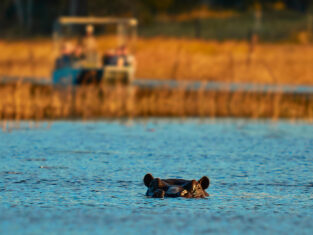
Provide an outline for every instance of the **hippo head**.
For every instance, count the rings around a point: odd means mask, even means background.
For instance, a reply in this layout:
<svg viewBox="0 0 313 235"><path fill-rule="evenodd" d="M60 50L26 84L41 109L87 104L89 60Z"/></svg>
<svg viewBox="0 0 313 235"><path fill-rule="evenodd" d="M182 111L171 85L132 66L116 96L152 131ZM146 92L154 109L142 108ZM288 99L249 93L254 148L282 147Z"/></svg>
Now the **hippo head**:
<svg viewBox="0 0 313 235"><path fill-rule="evenodd" d="M210 181L208 177L204 176L198 181L194 180L174 179L165 179L155 178L149 173L145 175L143 181L145 185L146 185L148 189L145 195L153 198L174 197L197 198L204 198L210 195L204 190L209 187Z"/></svg>

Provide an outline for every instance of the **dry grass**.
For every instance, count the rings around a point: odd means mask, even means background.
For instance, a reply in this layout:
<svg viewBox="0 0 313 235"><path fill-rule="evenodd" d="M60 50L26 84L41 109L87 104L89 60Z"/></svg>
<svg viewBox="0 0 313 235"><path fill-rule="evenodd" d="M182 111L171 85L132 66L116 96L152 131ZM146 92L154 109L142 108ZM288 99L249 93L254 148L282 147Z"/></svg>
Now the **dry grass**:
<svg viewBox="0 0 313 235"><path fill-rule="evenodd" d="M313 120L313 95L303 94L263 93L207 91L201 89L197 91L188 91L183 87L176 89L163 88L151 90L133 87L118 86L114 87L103 86L97 87L93 86L60 88L56 89L51 86L40 86L21 82L8 85L0 85L0 119L33 119L37 120L46 119L79 118L85 119L107 117L181 116L220 117L230 116L235 117L266 118L288 118L292 119L303 118ZM313 46L308 44L304 45L288 44L259 44L252 51L248 43L232 41L220 42L196 40L155 38L156 39L140 39L137 44L136 56L138 62L137 77L146 78L232 82L244 82L266 84L274 84L313 85ZM19 42L0 41L0 75L6 75L20 77L45 77L49 78L53 67L53 51L51 41L39 39ZM99 47L102 52L114 46L114 40L110 38L99 38Z"/></svg>
<svg viewBox="0 0 313 235"><path fill-rule="evenodd" d="M221 42L187 39L155 38L153 39L140 39L137 44L136 51L136 56L138 63L136 76L142 78L174 79L183 80L198 80L232 82L244 82L266 84L276 84L313 85L313 46L309 44L273 44L269 43L257 45L252 51L248 42L240 41L229 41ZM54 64L52 42L46 39L42 40L38 39L34 40L9 42L7 41L0 41L0 75L6 75L20 77L50 78L53 65ZM108 48L114 47L114 41L112 38L104 37L98 39L99 49L103 54Z"/></svg>
<svg viewBox="0 0 313 235"><path fill-rule="evenodd" d="M218 42L194 40L160 39L152 39L147 42L142 40L139 44L138 61L138 77L153 77L165 79L170 78L186 80L192 79L197 80L232 82L244 82L266 84L313 84L312 74L313 76L313 45L279 44L260 44L251 52L249 43L232 41L222 42Z"/></svg>
<svg viewBox="0 0 313 235"><path fill-rule="evenodd" d="M23 83L14 83L0 86L0 119L31 120L75 118L90 119L108 117L128 117L173 116L186 117L190 116L209 117L232 117L267 118L278 119L276 118L303 119L313 120L313 95L303 94L294 95L279 93L231 92L227 91L221 92L200 90L196 91L188 91L183 88L172 89L164 88L149 90L136 87L114 86L91 86L60 88L57 89L51 86L41 86Z"/></svg>

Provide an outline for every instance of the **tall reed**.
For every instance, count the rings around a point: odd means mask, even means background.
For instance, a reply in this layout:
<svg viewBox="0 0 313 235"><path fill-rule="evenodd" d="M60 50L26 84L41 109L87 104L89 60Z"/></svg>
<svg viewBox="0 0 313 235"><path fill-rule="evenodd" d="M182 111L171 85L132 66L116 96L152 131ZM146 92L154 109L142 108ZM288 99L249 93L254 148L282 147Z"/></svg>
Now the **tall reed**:
<svg viewBox="0 0 313 235"><path fill-rule="evenodd" d="M274 93L270 92L253 92L239 91L233 92L229 90L221 91L209 91L204 89L194 90L188 90L183 87L179 88L172 88L166 87L151 89L128 86L98 86L92 85L77 87L65 87L42 86L25 83L13 83L0 86L0 119L5 120L31 120L54 119L73 119L77 118L86 119L91 119L109 117L149 117L154 116L165 117L188 117L192 116L205 117L236 117L259 118L270 118L275 120L276 118L303 119L313 120L313 94L294 94L279 92Z"/></svg>

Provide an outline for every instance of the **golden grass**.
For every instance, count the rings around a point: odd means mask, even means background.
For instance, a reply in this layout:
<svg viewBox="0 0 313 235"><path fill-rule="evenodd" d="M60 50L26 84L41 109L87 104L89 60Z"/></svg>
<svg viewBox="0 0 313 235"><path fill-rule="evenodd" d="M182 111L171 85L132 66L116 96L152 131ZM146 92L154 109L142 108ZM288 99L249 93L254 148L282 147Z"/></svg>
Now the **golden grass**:
<svg viewBox="0 0 313 235"><path fill-rule="evenodd" d="M195 91L188 91L183 87L175 89L161 88L152 90L135 87L115 86L91 86L60 88L56 89L51 86L41 86L19 82L0 86L0 119L31 120L73 118L132 117L167 116L231 117L268 118L288 118L292 119L303 118L313 121L313 95L304 94L262 93L237 91L237 92L206 91L202 89ZM222 42L184 39L164 38L139 39L136 47L137 69L137 77L146 78L211 81L230 82L243 82L267 84L313 85L313 46L308 44L303 45L295 44L259 44L252 51L248 42L238 41L230 41ZM44 77L49 78L53 67L53 52L52 43L49 39L41 40L37 39L24 41L0 41L0 75L40 78ZM114 38L104 37L98 39L99 51L104 52L115 45Z"/></svg>
<svg viewBox="0 0 313 235"><path fill-rule="evenodd" d="M136 76L142 78L174 79L181 80L197 80L231 82L244 82L264 84L272 84L313 85L313 45L309 44L275 44L269 43L256 45L252 51L248 42L240 41L229 41L221 42L190 39L160 38L152 39L139 39L136 48L136 56L138 64ZM52 41L47 39L41 40L36 38L35 40L19 41L0 41L0 76L7 75L7 76L45 78L50 79L54 63ZM103 37L98 39L99 52L103 53L108 49L114 47L115 43L114 39L109 37Z"/></svg>
<svg viewBox="0 0 313 235"><path fill-rule="evenodd" d="M186 117L194 116L203 117L230 117L265 118L279 119L277 118L302 119L313 120L313 95L303 94L265 93L248 92L212 91L208 91L201 89L194 91L189 91L183 88L170 89L166 87L152 90L128 86L96 86L92 85L79 87L57 88L50 86L42 86L24 83L13 83L0 86L0 119L7 120L31 120L76 118L89 119L108 117L129 117L127 118L156 116L163 117L173 116Z"/></svg>

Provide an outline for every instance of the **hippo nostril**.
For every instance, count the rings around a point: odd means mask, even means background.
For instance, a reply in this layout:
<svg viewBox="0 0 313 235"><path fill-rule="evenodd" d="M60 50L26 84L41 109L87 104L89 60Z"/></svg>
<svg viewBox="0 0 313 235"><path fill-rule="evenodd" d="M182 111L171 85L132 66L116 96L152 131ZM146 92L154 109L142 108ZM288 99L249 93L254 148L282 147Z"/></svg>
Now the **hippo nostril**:
<svg viewBox="0 0 313 235"><path fill-rule="evenodd" d="M186 195L187 194L188 194L187 190L183 190L180 194L182 197Z"/></svg>

